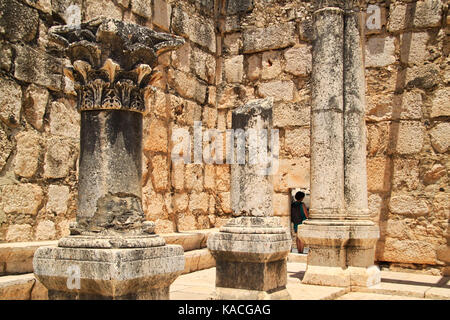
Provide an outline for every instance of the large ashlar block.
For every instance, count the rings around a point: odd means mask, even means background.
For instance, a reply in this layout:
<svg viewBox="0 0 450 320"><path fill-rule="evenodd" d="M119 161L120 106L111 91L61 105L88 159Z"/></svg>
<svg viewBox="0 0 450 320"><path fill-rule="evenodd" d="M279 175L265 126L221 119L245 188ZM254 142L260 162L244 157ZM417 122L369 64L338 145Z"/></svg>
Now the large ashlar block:
<svg viewBox="0 0 450 320"><path fill-rule="evenodd" d="M359 286L366 287L374 285L380 282L380 270L373 264L375 253L375 246L376 242L379 237L379 229L373 222L357 220L353 221L311 220L313 221L307 221L299 227L298 236L306 243L310 249L308 256L307 267L302 283L320 285L347 287Z"/></svg>
<svg viewBox="0 0 450 320"><path fill-rule="evenodd" d="M219 233L212 234L208 239L208 247L216 261L216 290L213 298L221 300L248 299L252 300L269 299L291 299L286 289L287 278L286 259L291 247L291 237L286 228L281 227L279 219L272 217L239 217L233 219L221 228Z"/></svg>
<svg viewBox="0 0 450 320"><path fill-rule="evenodd" d="M39 248L34 255L33 264L35 276L48 288L50 300L66 299L169 299L169 285L184 271L184 262L183 247L176 245L165 245L147 248L120 248L116 249L90 248L73 248L52 246Z"/></svg>

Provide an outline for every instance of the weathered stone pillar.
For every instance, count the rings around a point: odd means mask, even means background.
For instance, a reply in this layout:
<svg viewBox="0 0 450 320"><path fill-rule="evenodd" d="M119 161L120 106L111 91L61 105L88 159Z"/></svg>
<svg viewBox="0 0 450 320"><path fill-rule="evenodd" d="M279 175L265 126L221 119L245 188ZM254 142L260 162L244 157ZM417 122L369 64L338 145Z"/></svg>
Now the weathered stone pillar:
<svg viewBox="0 0 450 320"><path fill-rule="evenodd" d="M147 28L114 20L101 18L76 26L58 26L50 29L50 36L67 47L66 52L74 67L65 73L75 81L78 98L78 110L81 114L78 208L77 222L70 227L71 236L60 239L57 247L41 247L36 252L33 261L35 276L49 289L49 299L168 299L170 285L184 269L184 258L182 246L166 245L164 239L154 233L154 223L145 220L145 215L142 209L142 188L141 184L142 166L142 119L145 109L144 96L150 92L149 84L157 75L152 72L157 63L157 57L161 52L179 47L184 42L182 38L155 32Z"/></svg>
<svg viewBox="0 0 450 320"><path fill-rule="evenodd" d="M267 141L271 140L273 99L254 100L245 105L234 110L232 114L232 126L237 135L241 129L246 132L245 164L231 164L231 201L234 215L238 217L232 219L216 233L210 236L207 243L209 249L216 260L216 284L215 299L291 299L286 289L287 276L286 259L291 247L291 239L289 231L281 226L279 219L273 216L273 203L272 161L261 161L260 156L266 152L271 160L272 154L271 143L262 141L257 142L256 134L264 138L267 131Z"/></svg>
<svg viewBox="0 0 450 320"><path fill-rule="evenodd" d="M375 243L379 236L378 227L369 218L367 196L365 106L365 81L361 43L358 1L316 1L317 8L315 12L313 56L313 74L311 153L311 200L310 219L300 226L298 233L310 248L308 259L308 264L303 283L348 287L353 286L369 286L380 282L379 268L373 266Z"/></svg>

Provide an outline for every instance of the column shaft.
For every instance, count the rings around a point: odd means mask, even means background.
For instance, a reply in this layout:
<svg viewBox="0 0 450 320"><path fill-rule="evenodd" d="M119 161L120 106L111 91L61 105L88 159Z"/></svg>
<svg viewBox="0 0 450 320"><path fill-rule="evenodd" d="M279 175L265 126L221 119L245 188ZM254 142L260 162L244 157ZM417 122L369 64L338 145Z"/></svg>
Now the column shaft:
<svg viewBox="0 0 450 320"><path fill-rule="evenodd" d="M336 8L324 8L315 12L315 39L313 47L312 90L311 127L311 203L310 214L311 218L325 219L330 218L338 219L344 217L344 185L343 164L344 160L343 139L343 88L342 84L343 74L343 32L344 25L343 10Z"/></svg>

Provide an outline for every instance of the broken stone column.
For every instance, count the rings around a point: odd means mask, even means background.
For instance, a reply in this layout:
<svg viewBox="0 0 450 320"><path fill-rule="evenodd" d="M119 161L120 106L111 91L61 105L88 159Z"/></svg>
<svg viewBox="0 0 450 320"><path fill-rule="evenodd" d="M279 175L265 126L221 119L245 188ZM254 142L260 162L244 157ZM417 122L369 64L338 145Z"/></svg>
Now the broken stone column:
<svg viewBox="0 0 450 320"><path fill-rule="evenodd" d="M254 100L232 111L232 125L235 135L245 132L246 136L245 145L245 163L231 163L231 201L234 217L228 223L220 228L219 232L209 236L207 244L209 249L216 260L216 287L214 298L227 300L240 299L291 299L286 289L287 276L286 259L291 247L291 237L288 229L281 226L279 219L273 216L273 188L272 175L275 171L272 156L277 153L273 148L277 141L272 145L272 116L273 98ZM262 160L267 152L267 161ZM237 153L244 148L236 148Z"/></svg>
<svg viewBox="0 0 450 320"><path fill-rule="evenodd" d="M154 223L146 221L142 206L142 188L141 184L142 168L142 121L145 110L144 96L151 94L151 84L158 76L153 70L157 63L157 56L164 51L171 50L183 44L183 39L117 20L100 18L75 26L58 26L50 29L50 36L56 41L67 47L66 52L74 67L65 71L66 75L74 80L78 98L77 108L81 114L78 205L77 220L70 228L70 236L60 239L57 246L39 248L35 253L33 263L35 276L49 289L49 299L168 299L170 285L184 269L184 253L181 246L165 244L164 239L154 233Z"/></svg>
<svg viewBox="0 0 450 320"><path fill-rule="evenodd" d="M361 41L358 1L334 1L317 1L314 25L315 39L313 49L313 78L311 153L311 201L310 218L299 227L298 234L310 249L303 283L347 287L367 287L380 282L380 270L374 265L375 245L379 235L378 227L369 220L367 194L365 113L365 83Z"/></svg>

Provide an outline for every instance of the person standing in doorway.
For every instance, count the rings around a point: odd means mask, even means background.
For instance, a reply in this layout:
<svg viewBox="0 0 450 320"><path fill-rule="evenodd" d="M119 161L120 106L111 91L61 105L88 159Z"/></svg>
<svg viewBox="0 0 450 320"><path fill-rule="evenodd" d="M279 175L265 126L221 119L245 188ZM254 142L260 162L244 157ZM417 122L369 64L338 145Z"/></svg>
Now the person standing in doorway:
<svg viewBox="0 0 450 320"><path fill-rule="evenodd" d="M295 194L295 201L291 205L291 221L293 224L296 237L296 241L298 253L303 253L304 245L302 241L299 238L297 234L298 226L303 223L304 220L308 219L308 210L306 206L303 202L305 195L306 194L300 191Z"/></svg>

